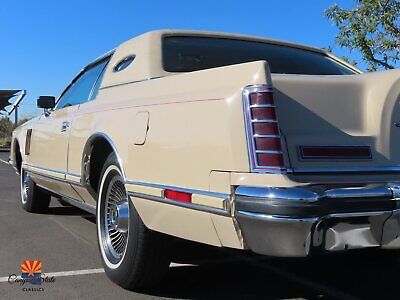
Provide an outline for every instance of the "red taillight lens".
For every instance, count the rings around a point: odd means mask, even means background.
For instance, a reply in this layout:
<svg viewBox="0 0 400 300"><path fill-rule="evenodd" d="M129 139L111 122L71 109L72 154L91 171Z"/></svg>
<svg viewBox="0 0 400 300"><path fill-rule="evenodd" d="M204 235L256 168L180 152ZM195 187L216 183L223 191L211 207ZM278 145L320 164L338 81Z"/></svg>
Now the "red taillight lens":
<svg viewBox="0 0 400 300"><path fill-rule="evenodd" d="M281 151L282 150L280 138L270 138L264 137L266 138L260 138L256 137L255 140L256 149L259 150L279 151Z"/></svg>
<svg viewBox="0 0 400 300"><path fill-rule="evenodd" d="M165 198L181 202L191 203L192 201L192 194L189 193L172 190L167 189L166 191L165 189Z"/></svg>
<svg viewBox="0 0 400 300"><path fill-rule="evenodd" d="M272 105L274 104L273 95L272 93L265 93L263 92L261 93L254 92L249 95L249 99L250 105L256 105L267 104Z"/></svg>
<svg viewBox="0 0 400 300"><path fill-rule="evenodd" d="M257 158L259 165L264 166L275 167L279 168L283 166L284 162L282 154L274 153L258 153L257 156Z"/></svg>
<svg viewBox="0 0 400 300"><path fill-rule="evenodd" d="M276 116L275 107L251 107L251 111L252 119L257 120L276 120Z"/></svg>
<svg viewBox="0 0 400 300"><path fill-rule="evenodd" d="M278 124L276 123L254 123L253 126L253 134L256 135L277 135L281 134L279 132Z"/></svg>
<svg viewBox="0 0 400 300"><path fill-rule="evenodd" d="M252 171L285 171L285 163L282 148L282 144L272 89L264 86L250 86L245 89L244 105L245 111L246 122L249 151L251 167Z"/></svg>

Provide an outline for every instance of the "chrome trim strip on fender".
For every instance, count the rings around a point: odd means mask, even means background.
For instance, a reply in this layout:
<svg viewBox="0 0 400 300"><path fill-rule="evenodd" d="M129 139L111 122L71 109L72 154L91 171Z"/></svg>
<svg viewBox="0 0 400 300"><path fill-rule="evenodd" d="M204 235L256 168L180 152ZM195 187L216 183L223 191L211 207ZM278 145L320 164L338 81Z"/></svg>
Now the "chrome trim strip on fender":
<svg viewBox="0 0 400 300"><path fill-rule="evenodd" d="M222 198L228 198L231 196L228 194L222 193L212 192L201 190L192 189L166 185L157 184L134 181L128 181L130 180L124 182L126 184L151 187L163 189L171 189L177 191L189 193L194 194L204 195L213 197Z"/></svg>
<svg viewBox="0 0 400 300"><path fill-rule="evenodd" d="M81 187L83 186L78 182L76 182L68 180L61 178L46 174L30 170L25 170L29 173L39 176L43 177L57 181L62 182L66 184L69 184Z"/></svg>
<svg viewBox="0 0 400 300"><path fill-rule="evenodd" d="M82 177L78 174L70 173L66 173L66 175L79 178Z"/></svg>
<svg viewBox="0 0 400 300"><path fill-rule="evenodd" d="M63 171L50 168L44 167L39 166L25 163L23 163L23 166L27 166L30 167L47 171L59 174L73 176L71 177L76 177L80 178L80 175ZM36 173L38 173L37 171Z"/></svg>
<svg viewBox="0 0 400 300"><path fill-rule="evenodd" d="M166 204L173 205L181 207L200 211L228 217L231 215L225 210L212 207L206 206L190 203L182 202L171 200L164 198L153 196L137 193L132 192L128 192L129 196L148 200Z"/></svg>
<svg viewBox="0 0 400 300"><path fill-rule="evenodd" d="M54 169L50 168L44 167L39 166L25 163L23 163L23 166L33 167L34 168L43 170L48 171L55 173L61 174L66 176L67 172Z"/></svg>

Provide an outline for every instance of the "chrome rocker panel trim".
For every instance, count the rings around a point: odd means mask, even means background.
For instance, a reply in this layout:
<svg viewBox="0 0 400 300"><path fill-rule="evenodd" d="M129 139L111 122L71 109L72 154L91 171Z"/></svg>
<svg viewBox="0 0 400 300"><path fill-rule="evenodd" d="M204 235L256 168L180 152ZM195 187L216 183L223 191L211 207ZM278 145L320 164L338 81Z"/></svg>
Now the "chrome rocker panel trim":
<svg viewBox="0 0 400 300"><path fill-rule="evenodd" d="M91 214L95 215L96 213L96 207L92 205L86 203L82 201L77 200L66 196L56 192L48 188L38 184L39 187L49 193L53 196L57 198L59 198L71 205L75 207L79 208Z"/></svg>
<svg viewBox="0 0 400 300"><path fill-rule="evenodd" d="M264 188L239 186L235 193L235 217L241 229L247 248L259 254L282 257L304 257L317 252L325 252L374 247L400 249L400 211L399 184L389 183L384 185L346 186L331 188L324 186L310 186L298 188ZM270 213L274 211L279 212L278 214Z"/></svg>
<svg viewBox="0 0 400 300"><path fill-rule="evenodd" d="M231 216L230 213L229 208L223 209L192 203L187 203L170 200L164 197L159 197L138 193L128 191L128 195L131 197L144 199L157 202L181 207L210 213L223 216ZM125 184L151 187L165 189L172 189L193 194L203 195L217 197L225 199L229 199L231 195L227 194L205 191L172 186L149 183L132 181L125 181ZM90 205L78 200L66 196L40 185L41 188L47 191L56 197L61 198L70 204L91 213L96 214L96 210L95 206ZM73 186L86 187L80 183L46 174L37 171L29 170L25 170L30 174L60 182L73 185ZM70 175L74 176L74 174L57 170L25 164L23 165L34 167L40 170L50 171L56 173L64 175Z"/></svg>

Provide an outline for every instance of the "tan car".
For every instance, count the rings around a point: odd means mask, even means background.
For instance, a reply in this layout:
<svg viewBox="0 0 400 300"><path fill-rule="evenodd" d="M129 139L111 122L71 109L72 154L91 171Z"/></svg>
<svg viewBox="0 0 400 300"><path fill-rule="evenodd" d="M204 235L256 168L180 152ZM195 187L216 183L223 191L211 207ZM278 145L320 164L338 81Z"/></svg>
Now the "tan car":
<svg viewBox="0 0 400 300"><path fill-rule="evenodd" d="M371 247L399 248L400 221L398 200L400 196L400 70L363 74L352 66L324 51L307 46L255 37L209 32L163 30L147 33L126 42L84 68L58 98L43 96L38 99L38 106L44 109L44 114L17 128L13 134L11 164L21 173L21 195L23 209L32 212L45 210L54 196L96 214L99 246L105 270L113 281L126 288L134 289L153 285L162 278L169 266L168 246L171 236L215 246L246 250L270 256L301 257L316 253Z"/></svg>

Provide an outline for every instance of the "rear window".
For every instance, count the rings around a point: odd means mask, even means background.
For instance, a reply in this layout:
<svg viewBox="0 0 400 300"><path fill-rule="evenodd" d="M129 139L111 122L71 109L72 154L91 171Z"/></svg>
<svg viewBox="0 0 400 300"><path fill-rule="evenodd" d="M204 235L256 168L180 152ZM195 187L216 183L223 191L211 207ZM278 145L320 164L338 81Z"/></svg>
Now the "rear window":
<svg viewBox="0 0 400 300"><path fill-rule="evenodd" d="M170 36L163 39L163 62L164 70L168 72L188 72L254 61L264 60L268 62L272 73L285 74L330 75L345 75L356 74L356 72L337 62L325 55L302 49L281 45L252 41L221 38L195 37L181 36Z"/></svg>

